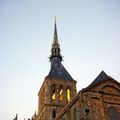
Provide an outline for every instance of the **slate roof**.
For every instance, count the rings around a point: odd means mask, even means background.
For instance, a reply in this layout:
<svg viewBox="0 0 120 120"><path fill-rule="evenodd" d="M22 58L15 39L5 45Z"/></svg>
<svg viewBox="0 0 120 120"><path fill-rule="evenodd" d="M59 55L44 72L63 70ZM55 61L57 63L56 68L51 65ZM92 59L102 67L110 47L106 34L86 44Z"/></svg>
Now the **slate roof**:
<svg viewBox="0 0 120 120"><path fill-rule="evenodd" d="M65 68L61 63L61 62L60 58L56 57L54 57L53 59L52 57L51 63L51 67L50 71L48 75L49 77L53 77L62 79L67 80L73 80L73 79L66 69Z"/></svg>
<svg viewBox="0 0 120 120"><path fill-rule="evenodd" d="M103 70L97 77L88 87L91 87L97 84L101 83L105 81L109 78L110 78Z"/></svg>

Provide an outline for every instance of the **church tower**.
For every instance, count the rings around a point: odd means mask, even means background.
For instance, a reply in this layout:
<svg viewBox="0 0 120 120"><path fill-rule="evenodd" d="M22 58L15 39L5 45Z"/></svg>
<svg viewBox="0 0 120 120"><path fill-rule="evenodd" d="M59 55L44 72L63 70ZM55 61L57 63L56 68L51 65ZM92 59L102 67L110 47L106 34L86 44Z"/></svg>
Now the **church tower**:
<svg viewBox="0 0 120 120"><path fill-rule="evenodd" d="M64 66L63 66L61 62L62 62L62 57L61 52L60 45L58 41L57 29L56 20L55 18L54 30L53 43L52 42L51 54L49 58L50 60L51 65L49 74L45 77L44 81L38 93L38 112L36 118L36 120L53 120L58 114L72 98L76 95L76 82L67 71Z"/></svg>

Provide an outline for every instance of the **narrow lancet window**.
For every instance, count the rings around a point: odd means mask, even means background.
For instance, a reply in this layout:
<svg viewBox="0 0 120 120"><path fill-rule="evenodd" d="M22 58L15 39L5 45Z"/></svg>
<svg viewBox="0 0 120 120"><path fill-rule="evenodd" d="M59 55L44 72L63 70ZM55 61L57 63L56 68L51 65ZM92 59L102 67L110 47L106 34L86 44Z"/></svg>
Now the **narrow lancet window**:
<svg viewBox="0 0 120 120"><path fill-rule="evenodd" d="M54 109L52 114L54 115L52 115L53 119L56 117L56 110Z"/></svg>
<svg viewBox="0 0 120 120"><path fill-rule="evenodd" d="M55 100L56 99L55 86L52 86L52 100Z"/></svg>
<svg viewBox="0 0 120 120"><path fill-rule="evenodd" d="M60 89L59 96L59 98L62 102L63 98L63 89Z"/></svg>
<svg viewBox="0 0 120 120"><path fill-rule="evenodd" d="M70 89L68 87L67 92L67 100L70 101Z"/></svg>

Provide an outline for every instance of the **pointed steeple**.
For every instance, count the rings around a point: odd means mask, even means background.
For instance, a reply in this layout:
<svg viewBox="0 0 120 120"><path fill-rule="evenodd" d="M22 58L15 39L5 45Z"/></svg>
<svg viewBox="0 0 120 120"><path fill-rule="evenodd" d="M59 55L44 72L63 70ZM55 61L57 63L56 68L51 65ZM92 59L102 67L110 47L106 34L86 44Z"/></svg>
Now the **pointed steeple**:
<svg viewBox="0 0 120 120"><path fill-rule="evenodd" d="M62 61L62 57L60 53L61 49L60 51L60 46L58 42L57 29L56 21L56 17L54 17L55 21L54 27L54 31L53 42L51 51L50 60L50 62L53 57L57 57L60 58L61 62Z"/></svg>
<svg viewBox="0 0 120 120"><path fill-rule="evenodd" d="M54 42L58 43L58 41L57 30L56 19L56 15L54 18L55 23L54 32Z"/></svg>
<svg viewBox="0 0 120 120"><path fill-rule="evenodd" d="M55 17L54 31L53 42L51 50L50 60L51 64L51 68L49 74L48 75L49 77L53 77L62 79L67 80L73 80L73 78L71 76L62 64L61 62L62 60L62 55L60 53L61 49L60 51L60 46L58 42L57 30L56 19Z"/></svg>

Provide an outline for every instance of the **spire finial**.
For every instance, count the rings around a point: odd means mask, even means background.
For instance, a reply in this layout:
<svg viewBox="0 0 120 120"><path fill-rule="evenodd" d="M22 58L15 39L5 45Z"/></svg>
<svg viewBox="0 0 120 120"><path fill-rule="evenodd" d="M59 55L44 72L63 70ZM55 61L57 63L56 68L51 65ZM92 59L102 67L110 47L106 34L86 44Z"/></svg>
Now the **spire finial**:
<svg viewBox="0 0 120 120"><path fill-rule="evenodd" d="M56 25L56 16L54 16L54 19Z"/></svg>
<svg viewBox="0 0 120 120"><path fill-rule="evenodd" d="M57 42L58 44L58 42L57 29L56 20L56 16L54 16L55 25L54 30L54 41L52 42Z"/></svg>

